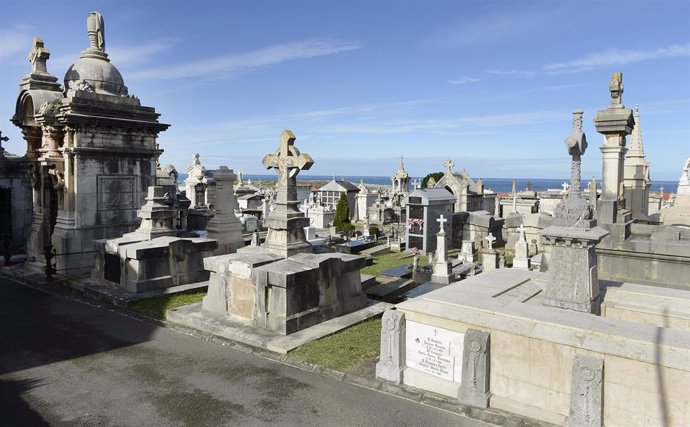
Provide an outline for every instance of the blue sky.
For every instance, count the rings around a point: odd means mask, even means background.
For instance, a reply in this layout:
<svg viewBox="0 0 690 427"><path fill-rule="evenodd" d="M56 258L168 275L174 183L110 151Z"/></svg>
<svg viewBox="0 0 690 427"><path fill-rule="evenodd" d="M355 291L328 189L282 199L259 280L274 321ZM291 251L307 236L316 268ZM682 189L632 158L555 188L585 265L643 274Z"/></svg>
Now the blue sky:
<svg viewBox="0 0 690 427"><path fill-rule="evenodd" d="M34 36L42 37L51 54L47 69L62 81L65 71L88 45L85 20L91 10L101 11L106 23L106 52L143 105L155 107L170 129L160 135L163 164L172 163L183 173L197 151L208 168L224 165L249 173L265 173L259 160L277 147L280 132L287 127L297 135L297 146L316 160L310 174L331 175L393 175L402 153L407 171L416 176L441 170L444 159L452 158L458 170L464 168L474 177L535 178L563 178L569 176L569 160L563 142L571 128L571 112L584 109L589 148L583 159L583 179L601 175L601 136L596 132L592 121L597 111L609 105L608 81L612 72L624 72L624 104L630 108L639 103L645 148L653 180L677 180L685 158L690 157L690 1L330 1L100 1L1 2L0 57L0 130L12 140L4 145L12 153L24 154L21 135L11 122L20 79L31 70L27 57Z"/></svg>

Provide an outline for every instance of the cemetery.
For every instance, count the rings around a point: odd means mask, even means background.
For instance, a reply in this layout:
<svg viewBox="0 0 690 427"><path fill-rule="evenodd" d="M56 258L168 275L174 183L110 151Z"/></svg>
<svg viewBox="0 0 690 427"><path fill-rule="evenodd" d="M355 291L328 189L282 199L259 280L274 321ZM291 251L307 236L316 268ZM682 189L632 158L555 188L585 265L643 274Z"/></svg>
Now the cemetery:
<svg viewBox="0 0 690 427"><path fill-rule="evenodd" d="M13 156L0 146L0 233L6 259L0 277L40 280L49 285L201 336L245 345L285 363L310 363L343 379L355 371L365 387L402 394L433 396L463 414L497 414L527 425L603 426L608 425L690 425L690 229L690 158L679 164L680 178L669 199L650 190L653 164L645 157L639 105L633 110L623 105L623 73L613 72L608 83L608 105L596 112L576 110L560 153L570 162L569 182L549 190L519 189L514 178L510 193L491 190L484 179L453 168L464 159L446 159L441 172L429 171L422 184L408 172L415 160L401 155L387 185L336 179L318 182L303 174L321 161L305 152L316 146L310 134L299 144L292 130L273 129L279 145L254 166L277 174L268 186L235 171L232 150L223 166L200 147L184 147L191 161L182 180L174 165L161 166L167 125L157 110L133 95L106 51L104 18L97 11L87 15L87 46L67 69L63 85L47 69L51 53L37 36L29 49L30 72L21 78L12 122L22 133L27 152ZM583 156L597 157L601 151L601 179L582 182ZM593 148L582 127L587 116L604 142Z"/></svg>

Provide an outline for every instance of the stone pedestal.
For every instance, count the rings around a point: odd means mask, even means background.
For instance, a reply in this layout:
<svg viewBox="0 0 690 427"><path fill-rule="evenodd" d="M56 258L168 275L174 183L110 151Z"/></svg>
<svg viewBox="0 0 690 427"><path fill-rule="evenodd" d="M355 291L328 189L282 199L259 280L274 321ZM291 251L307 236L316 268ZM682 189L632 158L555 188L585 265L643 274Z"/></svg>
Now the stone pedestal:
<svg viewBox="0 0 690 427"><path fill-rule="evenodd" d="M437 244L434 263L433 266L433 271L430 282L444 284L449 284L452 280L452 263L447 259L446 240L446 233L443 231L437 233Z"/></svg>
<svg viewBox="0 0 690 427"><path fill-rule="evenodd" d="M522 269L530 269L530 260L528 254L528 242L522 240L515 243L515 255L513 261L513 268Z"/></svg>
<svg viewBox="0 0 690 427"><path fill-rule="evenodd" d="M483 271L487 271L494 270L499 268L499 262L500 254L492 249L486 249L482 251L482 263Z"/></svg>
<svg viewBox="0 0 690 427"><path fill-rule="evenodd" d="M469 263L474 263L476 260L476 254L475 245L473 240L463 240L461 244L461 251L458 257L458 261L463 261Z"/></svg>
<svg viewBox="0 0 690 427"><path fill-rule="evenodd" d="M551 279L544 290L544 305L546 305L584 312L598 314L600 313L600 302L597 269L597 257L594 246L610 233L599 227L588 228L551 226L540 233L551 243L552 251L549 266L551 274Z"/></svg>
<svg viewBox="0 0 690 427"><path fill-rule="evenodd" d="M232 170L227 168L227 166L222 166L215 172L213 177L216 184L215 199L212 203L215 209L215 214L209 221L207 225L208 238L218 240L218 254L226 254L235 252L240 248L244 246L244 242L242 234L242 225L239 219L235 216L234 211L237 207L234 192L233 184L236 177Z"/></svg>

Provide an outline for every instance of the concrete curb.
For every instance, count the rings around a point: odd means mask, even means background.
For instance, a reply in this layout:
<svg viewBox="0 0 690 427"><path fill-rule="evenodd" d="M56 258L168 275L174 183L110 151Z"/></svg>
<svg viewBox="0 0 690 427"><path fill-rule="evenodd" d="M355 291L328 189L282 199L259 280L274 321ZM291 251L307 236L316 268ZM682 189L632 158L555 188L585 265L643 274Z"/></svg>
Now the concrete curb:
<svg viewBox="0 0 690 427"><path fill-rule="evenodd" d="M251 346L195 329L146 316L127 308L102 299L93 300L88 293L81 293L65 281L68 279L61 279L50 282L42 281L38 282L17 274L11 274L4 268L0 268L0 277L20 285L51 294L73 299L83 303L163 327L226 347L302 370L311 372L353 385L388 394L465 417L500 426L517 427L547 427L553 424L525 418L509 412L493 408L482 409L461 405L449 397L408 387L403 384L399 385L373 378L366 377L351 373L344 373L277 353Z"/></svg>

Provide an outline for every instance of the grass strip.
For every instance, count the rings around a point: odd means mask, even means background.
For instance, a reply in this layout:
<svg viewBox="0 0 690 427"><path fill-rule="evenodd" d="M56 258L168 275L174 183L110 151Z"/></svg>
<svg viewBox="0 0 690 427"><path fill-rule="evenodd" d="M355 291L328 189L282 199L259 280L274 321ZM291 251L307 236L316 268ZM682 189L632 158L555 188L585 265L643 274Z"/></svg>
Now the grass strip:
<svg viewBox="0 0 690 427"><path fill-rule="evenodd" d="M377 358L379 354L381 323L381 319L380 315L340 331L336 333L308 343L290 352L290 356L303 361L345 373L349 372L361 366L364 362Z"/></svg>
<svg viewBox="0 0 690 427"><path fill-rule="evenodd" d="M163 295L136 301L128 305L128 308L141 314L161 320L166 320L166 311L172 309L182 306L200 302L206 294L206 290L200 290L196 289L174 294Z"/></svg>

